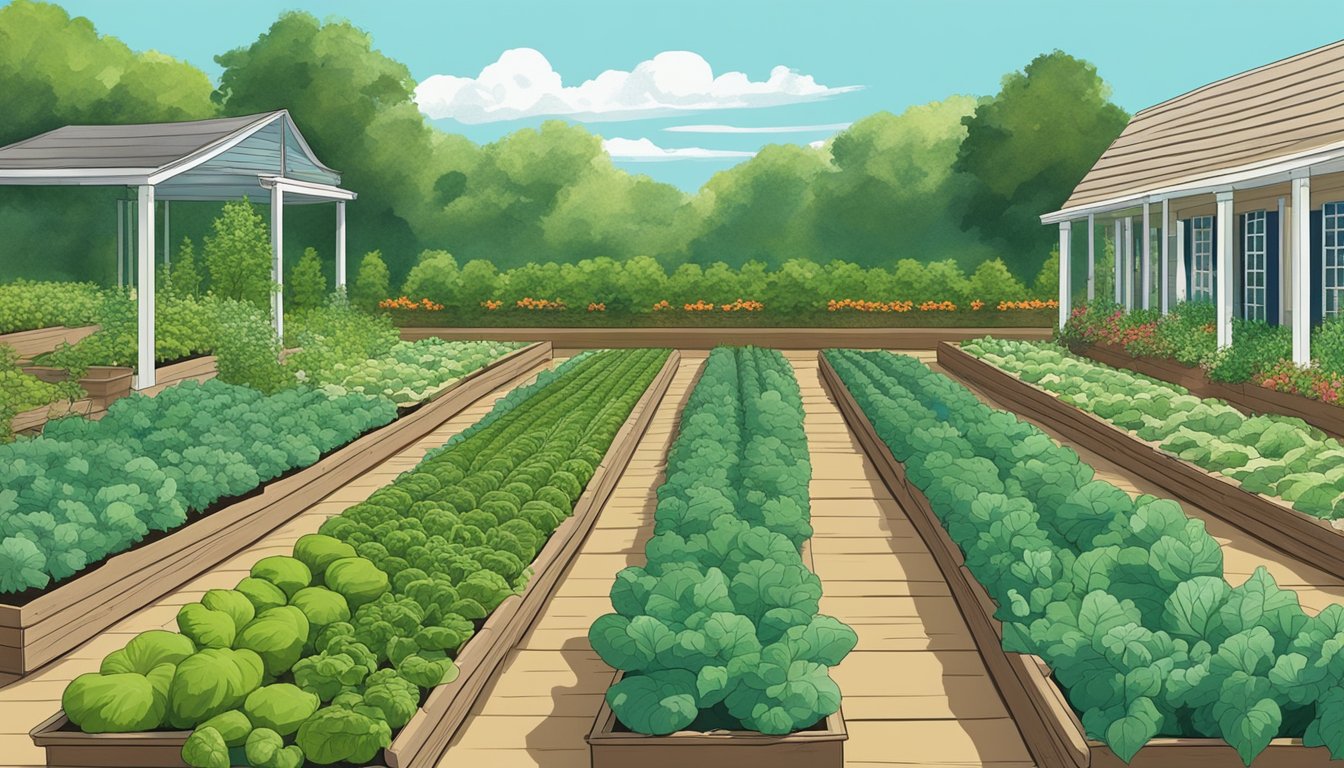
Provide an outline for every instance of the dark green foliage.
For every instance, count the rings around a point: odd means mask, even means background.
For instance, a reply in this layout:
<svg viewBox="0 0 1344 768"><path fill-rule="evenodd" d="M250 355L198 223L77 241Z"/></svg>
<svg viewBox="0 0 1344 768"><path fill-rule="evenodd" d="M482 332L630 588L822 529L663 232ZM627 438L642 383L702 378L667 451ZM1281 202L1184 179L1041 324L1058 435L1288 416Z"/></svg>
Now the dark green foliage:
<svg viewBox="0 0 1344 768"><path fill-rule="evenodd" d="M388 270L379 250L368 252L361 260L356 278L350 290L350 301L352 305L366 312L373 312L377 310L379 302L389 297L390 281Z"/></svg>
<svg viewBox="0 0 1344 768"><path fill-rule="evenodd" d="M1199 520L1187 518L1175 502L1144 495L1134 499L1106 483L1091 479L1092 470L1033 426L984 405L969 391L910 357L830 349L825 354L876 429L964 553L966 566L997 603L1005 650L1039 655L1048 663L1090 737L1104 741L1125 761L1155 736L1222 738L1232 745L1247 765L1275 737L1299 737L1328 746L1341 757L1336 690L1344 671L1330 663L1344 619L1344 606L1330 605L1316 617L1305 614L1294 591L1280 588L1263 567L1235 588L1224 579L1221 549Z"/></svg>
<svg viewBox="0 0 1344 768"><path fill-rule="evenodd" d="M293 310L315 309L323 306L327 299L328 287L316 249L311 247L305 249L297 264L290 273L286 286L290 293L289 303Z"/></svg>

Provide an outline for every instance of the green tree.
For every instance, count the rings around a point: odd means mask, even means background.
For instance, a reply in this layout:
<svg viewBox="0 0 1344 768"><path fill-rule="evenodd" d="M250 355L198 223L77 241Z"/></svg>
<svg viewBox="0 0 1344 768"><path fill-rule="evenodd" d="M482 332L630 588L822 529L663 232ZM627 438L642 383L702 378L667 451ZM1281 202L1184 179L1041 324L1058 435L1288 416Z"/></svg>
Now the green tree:
<svg viewBox="0 0 1344 768"><path fill-rule="evenodd" d="M1033 283L1032 292L1032 298L1044 300L1057 299L1059 288L1059 250L1057 245L1051 249L1049 256L1043 264Z"/></svg>
<svg viewBox="0 0 1344 768"><path fill-rule="evenodd" d="M350 290L350 303L354 306L367 311L377 310L378 303L389 297L390 285L390 278L387 266L383 259L380 251L375 250L366 254L361 260L357 276Z"/></svg>
<svg viewBox="0 0 1344 768"><path fill-rule="evenodd" d="M447 306L455 304L459 286L459 268L456 260L449 252L441 250L425 250L421 254L417 265L412 268L403 286L402 294L414 300L427 298L434 302Z"/></svg>
<svg viewBox="0 0 1344 768"><path fill-rule="evenodd" d="M309 246L291 272L287 285L290 290L290 299L293 309L300 310L319 308L325 304L328 292L328 287L316 249Z"/></svg>
<svg viewBox="0 0 1344 768"><path fill-rule="evenodd" d="M271 273L272 248L267 225L248 200L226 203L212 226L213 235L207 235L204 240L203 256L210 280L210 289L221 297L247 301L261 307L268 306L272 284Z"/></svg>
<svg viewBox="0 0 1344 768"><path fill-rule="evenodd" d="M498 271L492 262L480 259L475 259L466 263L461 269L461 286L458 298L460 306L469 308L478 306L483 301L498 298Z"/></svg>
<svg viewBox="0 0 1344 768"><path fill-rule="evenodd" d="M1000 247L1011 272L1025 279L1035 276L1056 233L1039 223L1039 215L1059 208L1090 167L1124 128L1129 116L1111 101L1109 89L1092 64L1057 51L1036 57L1023 71L1007 74L997 95L981 104L964 122L968 132L958 151L955 168L969 177L970 187L964 199L964 226L977 230L988 243Z"/></svg>

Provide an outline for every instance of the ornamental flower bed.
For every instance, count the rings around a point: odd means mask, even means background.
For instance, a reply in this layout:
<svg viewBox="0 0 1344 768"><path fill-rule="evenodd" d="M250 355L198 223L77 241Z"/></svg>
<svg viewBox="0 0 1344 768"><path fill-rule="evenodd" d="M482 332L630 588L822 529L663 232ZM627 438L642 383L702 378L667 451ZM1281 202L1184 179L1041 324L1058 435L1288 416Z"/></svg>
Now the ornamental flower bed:
<svg viewBox="0 0 1344 768"><path fill-rule="evenodd" d="M387 310L420 311L442 311L445 305L434 302L427 298L414 301L405 296L392 299L381 300L378 305L380 309Z"/></svg>

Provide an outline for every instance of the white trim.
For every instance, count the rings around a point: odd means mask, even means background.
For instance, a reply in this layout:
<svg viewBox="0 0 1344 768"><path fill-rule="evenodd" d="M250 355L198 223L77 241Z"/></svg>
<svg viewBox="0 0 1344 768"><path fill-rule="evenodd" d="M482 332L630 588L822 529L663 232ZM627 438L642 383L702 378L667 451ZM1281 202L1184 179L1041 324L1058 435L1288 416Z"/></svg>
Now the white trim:
<svg viewBox="0 0 1344 768"><path fill-rule="evenodd" d="M1089 303L1095 299L1096 273L1095 232L1095 217L1092 213L1087 216L1087 236L1088 240L1087 249L1088 260L1087 283L1087 298Z"/></svg>
<svg viewBox="0 0 1344 768"><path fill-rule="evenodd" d="M1215 285L1215 328L1218 349L1224 349L1232 345L1232 318L1234 311L1234 295L1233 288L1235 280L1233 258L1235 243L1235 228L1233 192L1220 192L1216 198L1216 214L1215 219L1216 235L1215 250L1216 254Z"/></svg>
<svg viewBox="0 0 1344 768"><path fill-rule="evenodd" d="M1071 297L1071 221L1066 221L1059 224L1059 268L1058 325L1062 329L1069 318Z"/></svg>
<svg viewBox="0 0 1344 768"><path fill-rule="evenodd" d="M41 168L39 169L0 169L0 184L7 185L97 185L120 186L140 186L148 183L149 174L155 169L141 168L81 168L61 169Z"/></svg>
<svg viewBox="0 0 1344 768"><path fill-rule="evenodd" d="M275 185L271 191L270 211L271 215L272 263L272 304L273 322L278 339L283 343L284 320L283 315L283 221L284 191L280 185Z"/></svg>
<svg viewBox="0 0 1344 768"><path fill-rule="evenodd" d="M137 375L134 383L135 389L146 389L156 384L155 300L155 215L154 188L151 184L138 187L137 268Z"/></svg>
<svg viewBox="0 0 1344 768"><path fill-rule="evenodd" d="M162 246L163 254L163 263L165 267L170 267L170 252L171 248L170 227L170 201L164 198L163 203L163 242Z"/></svg>
<svg viewBox="0 0 1344 768"><path fill-rule="evenodd" d="M1246 319L1268 321L1268 280L1269 268L1268 257L1269 247L1266 209L1242 213L1243 226L1241 234L1243 287L1242 306L1242 316Z"/></svg>
<svg viewBox="0 0 1344 768"><path fill-rule="evenodd" d="M1134 242L1133 219L1131 215L1124 217L1123 237L1124 241L1123 277L1124 281L1123 303L1126 310L1133 311L1135 302L1134 273Z"/></svg>
<svg viewBox="0 0 1344 768"><path fill-rule="evenodd" d="M1123 232L1124 226L1123 219L1117 218L1114 223L1113 250L1114 298L1116 305L1123 304L1123 243L1124 239Z"/></svg>
<svg viewBox="0 0 1344 768"><path fill-rule="evenodd" d="M1187 271L1185 265L1185 247L1186 233L1190 223L1186 220L1176 220L1176 262L1175 266L1176 278L1176 284L1175 297L1178 304L1187 300Z"/></svg>
<svg viewBox="0 0 1344 768"><path fill-rule="evenodd" d="M126 227L125 210L125 200L117 199L116 204L117 228L116 256L117 260L117 284L118 288L124 287L125 283L125 231Z"/></svg>
<svg viewBox="0 0 1344 768"><path fill-rule="evenodd" d="M1169 314L1171 301L1170 277L1172 273L1170 261L1170 208L1168 199L1162 199L1161 206L1160 277L1160 310L1163 315Z"/></svg>
<svg viewBox="0 0 1344 768"><path fill-rule="evenodd" d="M1151 259L1151 250L1152 232L1150 220L1151 202L1145 201L1142 213L1141 273L1140 285L1142 293L1140 304L1143 310L1151 309L1152 278Z"/></svg>
<svg viewBox="0 0 1344 768"><path fill-rule="evenodd" d="M1297 174L1308 172L1318 175L1331 172L1336 169L1312 169L1315 165L1344 160L1344 141L1338 141L1318 148L1235 167L1210 176L1193 176L1150 190L1129 192L1097 202L1080 205L1045 214L1040 217L1042 224L1053 224L1065 219L1079 218L1089 212L1102 213L1134 206L1147 197L1167 196L1179 197L1230 191L1234 189L1246 189L1288 182Z"/></svg>
<svg viewBox="0 0 1344 768"><path fill-rule="evenodd" d="M293 124L286 109L259 116L257 120L239 129L232 134L153 171L150 177L150 183L158 184L188 171L226 152L261 130L278 121L281 123L281 146L283 151L284 124L287 119ZM312 152L296 127L294 133L299 139L299 143L308 157L318 168L339 176L338 172L322 164Z"/></svg>
<svg viewBox="0 0 1344 768"><path fill-rule="evenodd" d="M346 286L347 279L346 262L347 258L346 249L346 201L340 199L336 204L336 229L335 252L335 288L340 289Z"/></svg>
<svg viewBox="0 0 1344 768"><path fill-rule="evenodd" d="M304 196L343 201L353 200L357 198L357 193L335 186L303 181L281 177L259 177L260 186L264 189L279 188L283 191Z"/></svg>
<svg viewBox="0 0 1344 768"><path fill-rule="evenodd" d="M1310 260L1310 177L1300 177L1292 181L1292 200L1291 204L1292 230L1290 246L1292 278L1291 283L1292 298L1291 305L1293 363L1304 367L1310 364L1311 355Z"/></svg>

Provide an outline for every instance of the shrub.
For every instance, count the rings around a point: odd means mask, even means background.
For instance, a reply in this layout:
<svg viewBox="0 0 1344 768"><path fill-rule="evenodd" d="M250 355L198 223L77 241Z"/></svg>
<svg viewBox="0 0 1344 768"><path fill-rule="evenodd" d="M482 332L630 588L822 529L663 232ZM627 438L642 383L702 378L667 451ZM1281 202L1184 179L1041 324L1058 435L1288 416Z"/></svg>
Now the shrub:
<svg viewBox="0 0 1344 768"><path fill-rule="evenodd" d="M271 271L272 249L268 227L249 201L245 199L224 204L221 214L212 223L213 235L205 236L203 253L210 280L210 290L221 297L250 302L259 307L268 307L272 287Z"/></svg>
<svg viewBox="0 0 1344 768"><path fill-rule="evenodd" d="M0 333L4 333L58 326L79 327L97 322L99 310L103 302L103 290L93 283L17 281L0 286Z"/></svg>
<svg viewBox="0 0 1344 768"><path fill-rule="evenodd" d="M184 237L176 255L173 259L168 269L167 279L164 283L164 289L173 296L182 297L196 297L200 295L202 278L197 268L193 242L189 237Z"/></svg>
<svg viewBox="0 0 1344 768"><path fill-rule="evenodd" d="M322 267L315 248L309 247L304 250L300 259L291 272L290 277L286 284L290 291L290 302L294 310L300 311L322 307L326 301L328 292L326 279L322 271Z"/></svg>
<svg viewBox="0 0 1344 768"><path fill-rule="evenodd" d="M432 302L452 306L457 300L458 286L460 279L458 264L452 255L446 251L438 250L426 250L421 253L418 262L410 271L403 285L402 294L415 300L429 298Z"/></svg>
<svg viewBox="0 0 1344 768"><path fill-rule="evenodd" d="M366 254L361 260L357 276L350 290L350 304L367 312L375 312L379 302L388 296L390 289L390 279L388 270L380 252L375 250Z"/></svg>

